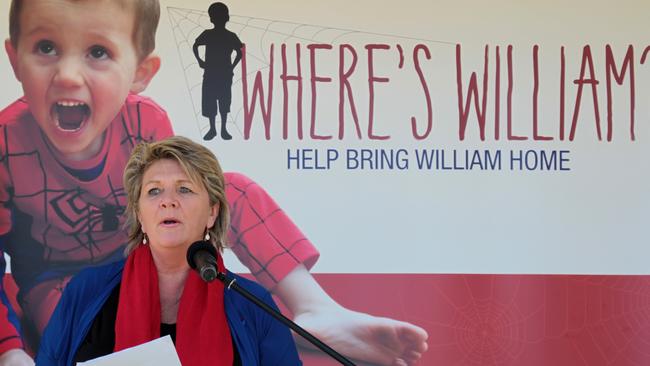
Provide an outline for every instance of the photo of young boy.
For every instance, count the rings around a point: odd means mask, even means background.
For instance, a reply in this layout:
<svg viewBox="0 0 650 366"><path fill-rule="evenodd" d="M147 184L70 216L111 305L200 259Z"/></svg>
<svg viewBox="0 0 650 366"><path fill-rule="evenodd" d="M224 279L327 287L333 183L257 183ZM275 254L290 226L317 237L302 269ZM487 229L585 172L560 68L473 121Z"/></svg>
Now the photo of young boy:
<svg viewBox="0 0 650 366"><path fill-rule="evenodd" d="M0 250L11 258L11 273L19 289L17 297L21 316L11 306L4 288L0 288L0 365L32 365L33 361L25 348L33 351L66 285L72 276L86 266L107 263L121 258L126 239L122 214L126 203L122 180L123 167L132 149L138 142L157 140L174 134L167 113L150 98L139 96L159 70L161 60L153 53L160 10L158 0L12 0L10 11L10 38L4 43L16 79L22 84L24 95L0 112ZM413 365L426 349L426 332L416 325L352 311L341 306L326 294L308 271L318 259L319 252L261 187L241 173L226 173L227 195L232 217L229 243L234 252L260 282L282 300L294 315L294 320L340 352L352 358L383 365ZM0 255L0 269L5 269L4 257Z"/></svg>

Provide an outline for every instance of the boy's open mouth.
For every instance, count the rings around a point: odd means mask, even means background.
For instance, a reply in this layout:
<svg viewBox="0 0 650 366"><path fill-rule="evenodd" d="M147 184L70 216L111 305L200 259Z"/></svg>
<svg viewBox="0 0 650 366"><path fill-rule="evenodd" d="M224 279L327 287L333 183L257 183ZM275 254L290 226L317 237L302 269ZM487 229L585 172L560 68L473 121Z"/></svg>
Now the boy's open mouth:
<svg viewBox="0 0 650 366"><path fill-rule="evenodd" d="M85 103L79 102L62 101L55 104L53 108L54 109L55 119L59 128L65 131L69 131L73 132L79 130L90 113L90 109Z"/></svg>

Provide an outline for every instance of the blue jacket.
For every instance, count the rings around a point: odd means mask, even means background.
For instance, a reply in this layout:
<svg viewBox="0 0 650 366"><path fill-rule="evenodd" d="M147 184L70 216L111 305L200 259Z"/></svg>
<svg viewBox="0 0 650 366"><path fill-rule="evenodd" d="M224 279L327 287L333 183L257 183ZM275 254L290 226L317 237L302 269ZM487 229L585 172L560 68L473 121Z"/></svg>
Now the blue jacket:
<svg viewBox="0 0 650 366"><path fill-rule="evenodd" d="M84 270L74 277L67 286L42 337L36 363L39 366L60 365L65 366L74 364L74 358L78 348L84 339L95 318L112 291L120 283L125 260ZM286 327L233 290L226 290L224 296L226 314L231 333L244 366L284 366L301 365L292 336ZM232 274L240 285L268 304L277 309L269 293L258 284Z"/></svg>

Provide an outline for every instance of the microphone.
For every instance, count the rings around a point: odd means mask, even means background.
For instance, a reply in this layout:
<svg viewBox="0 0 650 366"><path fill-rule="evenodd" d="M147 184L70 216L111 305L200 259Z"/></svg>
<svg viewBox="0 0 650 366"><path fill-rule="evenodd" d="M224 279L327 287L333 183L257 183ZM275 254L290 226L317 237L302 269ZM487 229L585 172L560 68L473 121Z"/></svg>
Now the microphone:
<svg viewBox="0 0 650 366"><path fill-rule="evenodd" d="M294 322L286 317L277 310L255 296L237 283L235 278L223 272L219 272L216 260L218 254L215 247L206 241L196 241L188 248L187 255L187 260L189 265L192 269L197 270L200 276L204 281L210 282L217 278L226 285L226 290L232 290L236 292L259 307L273 317L337 361L345 366L356 366L353 363Z"/></svg>
<svg viewBox="0 0 650 366"><path fill-rule="evenodd" d="M217 278L217 261L216 263L217 252L215 247L207 241L196 241L189 247L186 255L189 266L193 269L197 271L202 279L207 282L210 282Z"/></svg>

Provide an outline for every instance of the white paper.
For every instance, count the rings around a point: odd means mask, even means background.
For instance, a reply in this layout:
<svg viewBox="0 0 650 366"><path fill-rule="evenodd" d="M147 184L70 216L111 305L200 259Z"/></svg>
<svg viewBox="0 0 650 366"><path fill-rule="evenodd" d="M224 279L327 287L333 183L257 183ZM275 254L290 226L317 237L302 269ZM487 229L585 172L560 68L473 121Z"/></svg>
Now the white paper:
<svg viewBox="0 0 650 366"><path fill-rule="evenodd" d="M116 365L125 366L181 366L181 364L172 341L169 335L168 335L152 341L98 358L84 362L77 363L77 366L112 366Z"/></svg>

